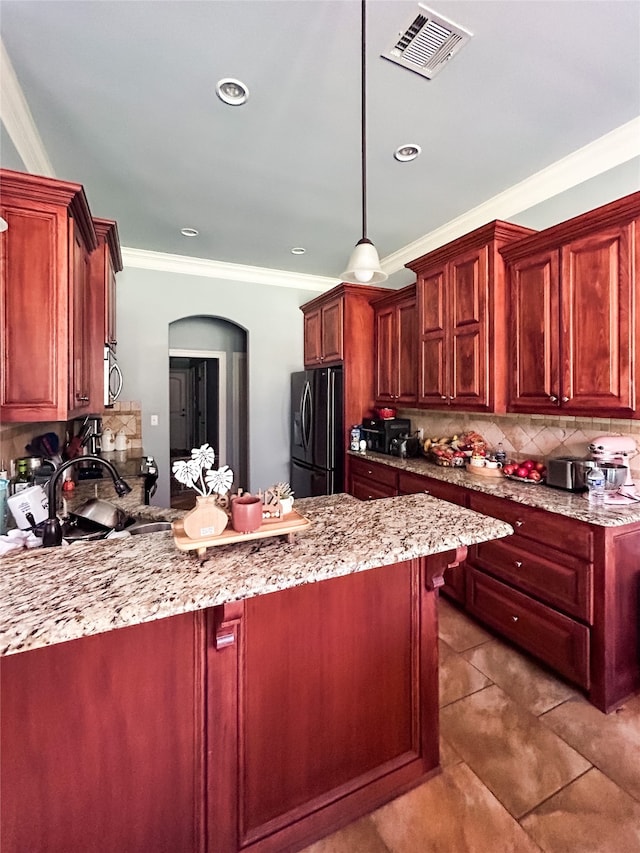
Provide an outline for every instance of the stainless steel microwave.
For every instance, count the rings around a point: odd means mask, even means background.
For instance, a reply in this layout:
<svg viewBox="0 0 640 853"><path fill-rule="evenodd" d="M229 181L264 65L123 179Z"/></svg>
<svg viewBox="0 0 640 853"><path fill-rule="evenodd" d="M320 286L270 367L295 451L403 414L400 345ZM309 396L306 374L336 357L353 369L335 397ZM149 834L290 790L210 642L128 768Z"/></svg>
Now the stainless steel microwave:
<svg viewBox="0 0 640 853"><path fill-rule="evenodd" d="M115 352L109 345L104 345L104 408L110 408L118 398L122 390L123 382L122 372L117 362Z"/></svg>

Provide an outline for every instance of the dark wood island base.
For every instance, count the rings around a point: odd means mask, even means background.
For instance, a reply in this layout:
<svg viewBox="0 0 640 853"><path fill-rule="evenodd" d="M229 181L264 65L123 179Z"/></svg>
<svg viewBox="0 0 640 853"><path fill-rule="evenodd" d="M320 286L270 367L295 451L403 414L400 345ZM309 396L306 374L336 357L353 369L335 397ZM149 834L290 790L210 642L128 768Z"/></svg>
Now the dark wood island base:
<svg viewBox="0 0 640 853"><path fill-rule="evenodd" d="M464 558L466 547L460 549L301 586L5 657L1 659L2 717L2 851L6 853L29 850L66 851L217 853L295 851L366 813L439 771L438 714L437 588L446 567Z"/></svg>

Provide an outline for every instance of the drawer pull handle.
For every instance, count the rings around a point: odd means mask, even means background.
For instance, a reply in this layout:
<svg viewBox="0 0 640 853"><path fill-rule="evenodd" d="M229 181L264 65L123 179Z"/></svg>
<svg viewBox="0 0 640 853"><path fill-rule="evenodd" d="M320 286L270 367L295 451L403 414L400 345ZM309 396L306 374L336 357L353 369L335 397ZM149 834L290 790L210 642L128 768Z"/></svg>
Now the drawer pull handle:
<svg viewBox="0 0 640 853"><path fill-rule="evenodd" d="M515 524L518 528L519 527L523 526L524 522L520 520L516 520Z"/></svg>
<svg viewBox="0 0 640 853"><path fill-rule="evenodd" d="M521 568L522 566L522 561L515 561L515 565L517 568Z"/></svg>
<svg viewBox="0 0 640 853"><path fill-rule="evenodd" d="M513 622L517 622L519 617L517 616L513 616L511 617L513 621Z"/></svg>

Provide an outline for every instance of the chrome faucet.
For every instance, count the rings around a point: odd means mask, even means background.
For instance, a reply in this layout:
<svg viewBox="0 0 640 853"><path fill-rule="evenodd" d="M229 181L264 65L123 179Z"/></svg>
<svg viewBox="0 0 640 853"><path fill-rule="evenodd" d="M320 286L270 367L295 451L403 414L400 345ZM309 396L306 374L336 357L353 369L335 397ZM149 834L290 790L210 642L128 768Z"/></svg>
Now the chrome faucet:
<svg viewBox="0 0 640 853"><path fill-rule="evenodd" d="M86 455L69 460L58 467L48 483L48 493L49 515L43 526L43 547L61 546L62 542L62 528L56 512L56 485L61 475L65 470L82 462L92 462L101 464L108 470L113 480L115 490L119 498L132 491L127 482L121 477L112 463L100 457Z"/></svg>

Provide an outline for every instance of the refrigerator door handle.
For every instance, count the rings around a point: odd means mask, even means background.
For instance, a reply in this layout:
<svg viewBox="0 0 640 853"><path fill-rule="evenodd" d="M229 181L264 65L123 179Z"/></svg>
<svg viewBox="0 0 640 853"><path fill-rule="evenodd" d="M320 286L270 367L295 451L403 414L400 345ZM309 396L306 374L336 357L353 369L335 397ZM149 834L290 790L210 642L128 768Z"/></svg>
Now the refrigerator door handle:
<svg viewBox="0 0 640 853"><path fill-rule="evenodd" d="M302 443L304 449L307 450L309 446L313 411L310 383L307 381L305 383L302 395L301 409Z"/></svg>

